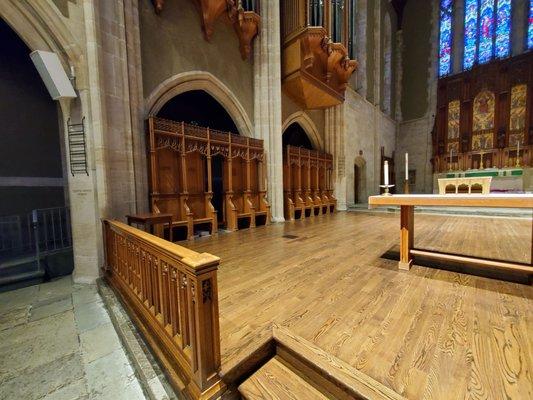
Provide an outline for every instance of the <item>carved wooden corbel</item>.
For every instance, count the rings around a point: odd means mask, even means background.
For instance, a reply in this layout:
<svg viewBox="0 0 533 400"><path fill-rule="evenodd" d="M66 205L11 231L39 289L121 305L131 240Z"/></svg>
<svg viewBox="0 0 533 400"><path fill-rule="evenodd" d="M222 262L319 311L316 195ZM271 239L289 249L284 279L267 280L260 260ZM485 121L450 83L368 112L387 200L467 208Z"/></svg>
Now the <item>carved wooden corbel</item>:
<svg viewBox="0 0 533 400"><path fill-rule="evenodd" d="M214 31L214 25L218 18L220 17L231 9L231 3L227 0L195 0L195 4L198 6L201 18L202 28L204 35L205 40L210 41Z"/></svg>
<svg viewBox="0 0 533 400"><path fill-rule="evenodd" d="M260 16L252 11L245 11L241 9L237 13L233 25L239 39L240 49L241 55L244 60L249 58L251 51L251 45L253 40L259 31L260 21Z"/></svg>

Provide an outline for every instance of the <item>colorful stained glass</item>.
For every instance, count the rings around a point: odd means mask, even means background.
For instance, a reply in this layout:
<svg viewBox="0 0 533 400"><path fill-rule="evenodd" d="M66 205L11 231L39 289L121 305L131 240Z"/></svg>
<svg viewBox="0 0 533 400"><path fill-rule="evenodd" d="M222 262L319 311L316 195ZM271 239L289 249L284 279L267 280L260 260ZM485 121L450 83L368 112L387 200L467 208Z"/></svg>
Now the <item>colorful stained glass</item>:
<svg viewBox="0 0 533 400"><path fill-rule="evenodd" d="M533 0L530 0L529 8L528 27L528 35L527 46L529 50L533 49Z"/></svg>
<svg viewBox="0 0 533 400"><path fill-rule="evenodd" d="M498 0L497 5L497 17L496 32L495 49L495 53L498 58L504 58L510 56L510 43L511 21L511 0Z"/></svg>
<svg viewBox="0 0 533 400"><path fill-rule="evenodd" d="M492 59L493 55L493 49L494 41L493 43L494 29L494 0L481 0L480 3L479 28L479 39L478 60L480 64L486 63Z"/></svg>
<svg viewBox="0 0 533 400"><path fill-rule="evenodd" d="M464 48L463 69L469 69L473 67L476 61L476 55L478 36L478 0L465 0L465 8L464 31Z"/></svg>
<svg viewBox="0 0 533 400"><path fill-rule="evenodd" d="M439 51L439 76L443 76L449 74L451 70L452 35L452 22L453 0L441 0L440 17L440 28Z"/></svg>

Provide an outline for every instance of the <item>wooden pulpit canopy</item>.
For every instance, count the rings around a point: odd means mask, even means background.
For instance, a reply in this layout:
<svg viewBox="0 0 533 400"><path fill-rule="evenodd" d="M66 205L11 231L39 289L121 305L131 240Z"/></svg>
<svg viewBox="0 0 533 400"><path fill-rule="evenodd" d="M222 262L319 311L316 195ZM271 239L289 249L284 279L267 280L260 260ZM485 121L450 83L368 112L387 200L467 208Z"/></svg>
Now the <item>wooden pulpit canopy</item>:
<svg viewBox="0 0 533 400"><path fill-rule="evenodd" d="M214 195L223 196L223 220L228 230L237 230L239 218L248 220L251 227L256 226L256 218L263 217L268 224L270 217L270 211L264 187L264 153L262 140L240 136L212 129L154 117L148 119L148 139L150 190L150 204L152 212L173 213L173 226L187 226L189 239L194 236L194 225L208 224L212 233L217 232L218 217L212 201ZM214 193L212 160L219 155L223 160L223 193Z"/></svg>

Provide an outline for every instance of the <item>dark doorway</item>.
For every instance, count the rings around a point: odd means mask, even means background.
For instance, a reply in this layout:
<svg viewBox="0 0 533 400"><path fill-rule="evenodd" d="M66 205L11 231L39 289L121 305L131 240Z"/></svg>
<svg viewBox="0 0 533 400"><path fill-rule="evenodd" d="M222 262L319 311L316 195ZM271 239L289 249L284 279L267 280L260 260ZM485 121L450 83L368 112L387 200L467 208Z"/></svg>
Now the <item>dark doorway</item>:
<svg viewBox="0 0 533 400"><path fill-rule="evenodd" d="M311 150L315 149L314 148L307 134L303 128L296 122L289 125L283 134L282 139L283 147L289 146L302 147Z"/></svg>
<svg viewBox="0 0 533 400"><path fill-rule="evenodd" d="M212 157L211 161L212 173L212 186L213 194L212 203L217 213L218 225L225 225L224 214L224 189L223 176L224 158L220 155Z"/></svg>
<svg viewBox="0 0 533 400"><path fill-rule="evenodd" d="M358 195L360 187L360 168L356 165L354 165L354 203L357 204L359 203L359 197Z"/></svg>
<svg viewBox="0 0 533 400"><path fill-rule="evenodd" d="M182 93L169 100L161 109L156 116L179 122L184 122L190 124L226 132L237 135L239 134L237 127L230 115L219 102L208 93L202 90L195 90ZM226 224L225 215L224 168L226 164L224 158L221 154L212 156L211 161L211 180L213 196L211 202L217 213L218 226L223 228ZM208 180L207 173L205 173L204 180L204 190L208 191ZM207 168L207 157L202 156L205 168Z"/></svg>
<svg viewBox="0 0 533 400"><path fill-rule="evenodd" d="M201 89L182 93L169 100L161 109L157 115L159 117L181 122L181 121L195 125L211 128L235 134L238 134L238 130L234 122L231 117L220 103L209 94Z"/></svg>
<svg viewBox="0 0 533 400"><path fill-rule="evenodd" d="M44 279L70 273L73 267L71 231L62 150L63 141L59 119L58 105L51 97L29 57L31 51L6 22L0 18L0 123L2 127L0 134L0 291L7 290L40 282Z"/></svg>

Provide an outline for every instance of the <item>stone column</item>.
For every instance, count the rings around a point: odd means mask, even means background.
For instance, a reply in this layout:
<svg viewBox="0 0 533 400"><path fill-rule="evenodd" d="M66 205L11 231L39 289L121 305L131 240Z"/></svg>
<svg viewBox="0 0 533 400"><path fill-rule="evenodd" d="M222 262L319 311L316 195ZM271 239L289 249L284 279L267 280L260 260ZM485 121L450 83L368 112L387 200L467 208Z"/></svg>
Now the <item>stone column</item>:
<svg viewBox="0 0 533 400"><path fill-rule="evenodd" d="M356 55L359 65L356 73L357 77L357 90L362 96L366 98L367 94L367 39L367 0L359 0L357 4L357 18L356 51Z"/></svg>
<svg viewBox="0 0 533 400"><path fill-rule="evenodd" d="M346 121L345 116L345 103L325 110L325 147L327 152L333 155L333 168L332 181L334 189L334 195L337 200L337 210L347 210L347 204L346 169L346 161L344 139L346 129L345 125Z"/></svg>
<svg viewBox="0 0 533 400"><path fill-rule="evenodd" d="M401 103L403 72L402 53L403 55L403 31L399 29L396 33L396 40L395 63L395 70L396 72L394 88L395 86L395 103L394 108L395 112L394 117L398 123L402 120Z"/></svg>
<svg viewBox="0 0 533 400"><path fill-rule="evenodd" d="M283 191L282 140L281 101L281 59L280 36L280 17L279 0L260 1L261 28L258 36L255 40L254 49L254 118L256 137L264 140L266 162L267 190L268 201L271 207L272 220L278 222L284 222Z"/></svg>
<svg viewBox="0 0 533 400"><path fill-rule="evenodd" d="M454 4L453 20L452 21L453 27L452 50L452 60L451 73L458 73L462 71L463 63L462 63L464 48L463 44L464 34L464 5L462 1L455 1Z"/></svg>

